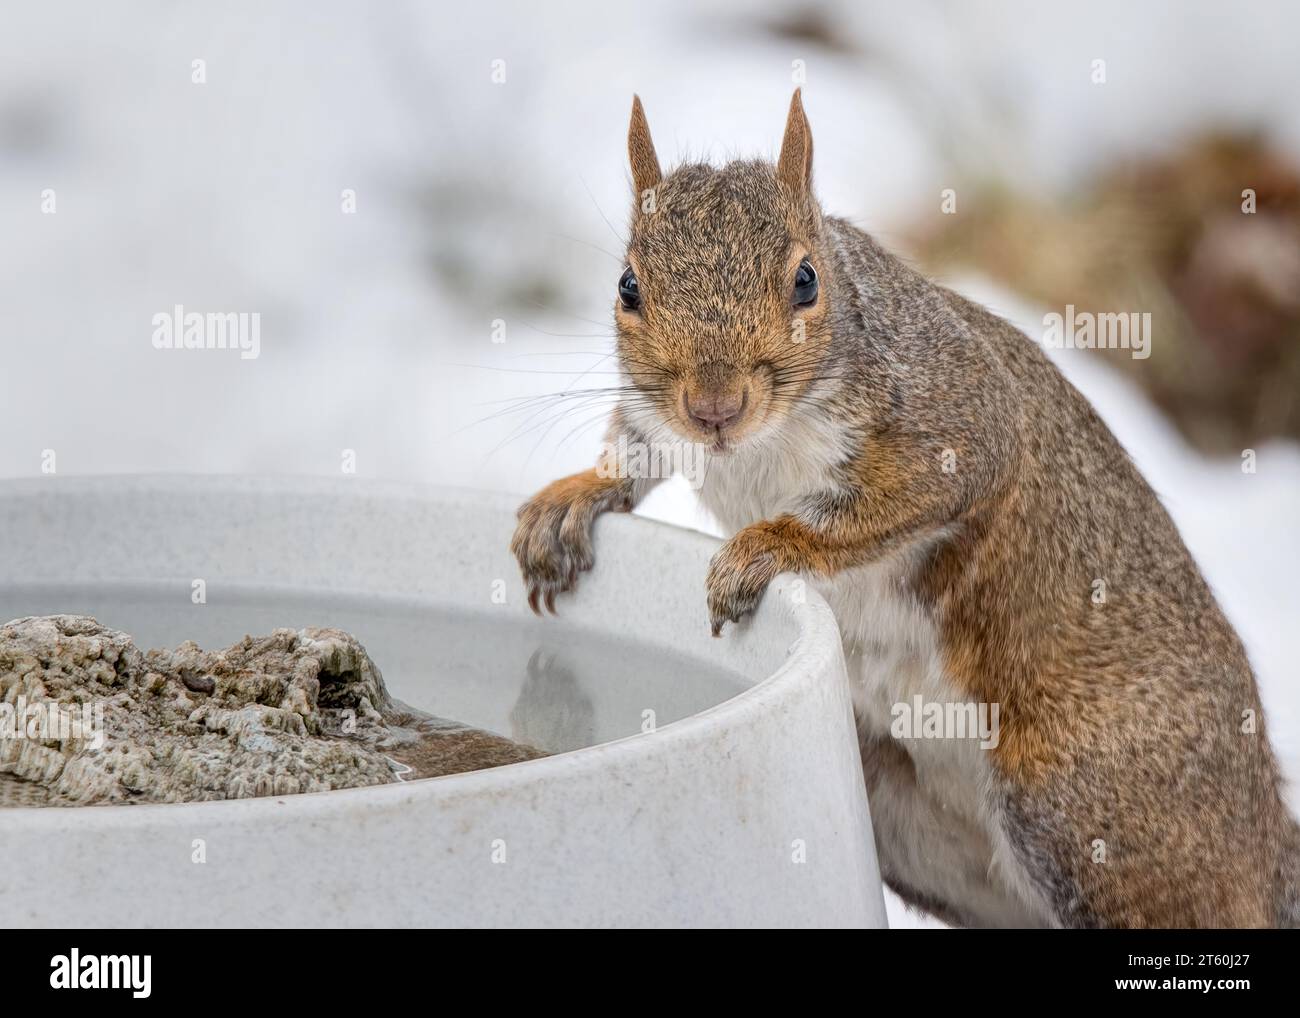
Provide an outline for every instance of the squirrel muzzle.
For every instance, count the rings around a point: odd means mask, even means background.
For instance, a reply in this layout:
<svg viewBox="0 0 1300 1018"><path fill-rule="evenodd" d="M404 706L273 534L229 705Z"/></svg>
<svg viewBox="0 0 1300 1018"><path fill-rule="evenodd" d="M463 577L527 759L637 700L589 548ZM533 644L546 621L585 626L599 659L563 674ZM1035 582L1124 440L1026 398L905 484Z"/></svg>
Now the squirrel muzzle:
<svg viewBox="0 0 1300 1018"><path fill-rule="evenodd" d="M681 414L684 424L694 433L693 437L722 446L738 437L751 414L754 387L747 373L723 362L711 362L703 365L685 379L681 399Z"/></svg>

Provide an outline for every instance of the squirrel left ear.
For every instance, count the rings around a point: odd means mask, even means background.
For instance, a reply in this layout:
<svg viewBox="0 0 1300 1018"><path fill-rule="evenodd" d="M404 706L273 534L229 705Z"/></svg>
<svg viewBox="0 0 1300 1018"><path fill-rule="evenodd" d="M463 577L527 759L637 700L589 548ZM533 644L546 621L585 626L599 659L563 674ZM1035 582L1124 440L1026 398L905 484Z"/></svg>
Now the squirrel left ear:
<svg viewBox="0 0 1300 1018"><path fill-rule="evenodd" d="M811 130L801 102L801 89L796 89L792 97L782 146L777 166L777 177L796 198L807 198L811 189L812 141Z"/></svg>
<svg viewBox="0 0 1300 1018"><path fill-rule="evenodd" d="M657 186L661 179L661 171L642 105L639 96L634 96L628 138L628 149L634 185L639 203L642 195Z"/></svg>

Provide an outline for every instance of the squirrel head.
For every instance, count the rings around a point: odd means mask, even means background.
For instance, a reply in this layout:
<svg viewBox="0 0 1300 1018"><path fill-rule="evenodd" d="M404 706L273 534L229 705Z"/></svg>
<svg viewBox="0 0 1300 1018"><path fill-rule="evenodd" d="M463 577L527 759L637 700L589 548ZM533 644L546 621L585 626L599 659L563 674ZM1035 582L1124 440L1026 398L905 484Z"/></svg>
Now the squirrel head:
<svg viewBox="0 0 1300 1018"><path fill-rule="evenodd" d="M821 245L823 216L811 190L812 136L798 90L792 97L779 162L736 161L719 168L691 163L662 175L640 99L634 97L628 142L635 197L625 270L619 282L615 311L619 356L633 389L625 405L637 417L666 427L681 438L725 452L779 422L817 380L831 332L832 269Z"/></svg>

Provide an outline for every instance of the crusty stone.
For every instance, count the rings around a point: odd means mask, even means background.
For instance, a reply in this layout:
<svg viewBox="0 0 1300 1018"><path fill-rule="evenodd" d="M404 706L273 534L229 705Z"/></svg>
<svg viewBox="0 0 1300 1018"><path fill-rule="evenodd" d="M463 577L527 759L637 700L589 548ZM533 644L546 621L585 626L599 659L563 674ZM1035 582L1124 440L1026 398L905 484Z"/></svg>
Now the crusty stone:
<svg viewBox="0 0 1300 1018"><path fill-rule="evenodd" d="M334 628L279 629L266 636L246 638L226 650L206 651L189 641L174 649L139 651L129 637L82 615L20 618L0 627L0 714L7 713L17 731L0 735L0 806L179 802L291 794L379 784L500 765L544 755L505 738L426 715L391 700L378 669L355 638ZM48 721L52 705L85 727L39 725L34 716Z"/></svg>

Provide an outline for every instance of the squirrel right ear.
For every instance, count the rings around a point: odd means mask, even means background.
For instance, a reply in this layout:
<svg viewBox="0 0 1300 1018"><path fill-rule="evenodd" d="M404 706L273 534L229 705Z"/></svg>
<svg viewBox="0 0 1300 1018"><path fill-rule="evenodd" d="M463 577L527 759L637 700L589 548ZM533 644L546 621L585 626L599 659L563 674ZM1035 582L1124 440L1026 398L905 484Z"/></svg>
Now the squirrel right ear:
<svg viewBox="0 0 1300 1018"><path fill-rule="evenodd" d="M639 201L641 196L658 185L662 176L655 149L651 137L648 125L639 96L634 95L628 137L628 149L634 185Z"/></svg>
<svg viewBox="0 0 1300 1018"><path fill-rule="evenodd" d="M801 89L796 89L792 97L783 141L777 167L777 179L785 185L792 195L802 199L809 195L811 187L812 139L811 130L801 102Z"/></svg>

